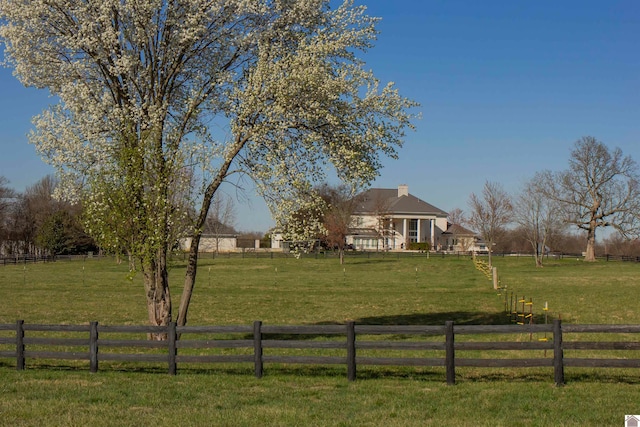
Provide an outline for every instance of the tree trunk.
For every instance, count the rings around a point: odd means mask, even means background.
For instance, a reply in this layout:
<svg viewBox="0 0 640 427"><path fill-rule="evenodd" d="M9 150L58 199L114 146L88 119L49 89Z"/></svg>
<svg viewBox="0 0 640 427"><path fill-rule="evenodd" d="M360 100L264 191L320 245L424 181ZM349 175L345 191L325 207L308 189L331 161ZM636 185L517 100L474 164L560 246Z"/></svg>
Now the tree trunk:
<svg viewBox="0 0 640 427"><path fill-rule="evenodd" d="M587 241L587 245L585 254L584 261L591 262L596 262L595 251L595 243L596 239L595 226L592 226L588 231Z"/></svg>
<svg viewBox="0 0 640 427"><path fill-rule="evenodd" d="M536 267L542 267L543 265L544 245L536 241L535 242L531 242L533 247L535 260Z"/></svg>
<svg viewBox="0 0 640 427"><path fill-rule="evenodd" d="M158 326L168 326L172 319L172 306L169 288L167 265L166 258L168 252L164 249L158 249L153 259L141 262L147 301L148 316L151 325ZM159 340L166 340L167 334L149 334L150 339Z"/></svg>
<svg viewBox="0 0 640 427"><path fill-rule="evenodd" d="M188 310L193 292L197 273L197 266L199 245L203 226L204 226L213 198L216 192L226 176L230 166L233 160L243 147L249 138L237 136L233 149L228 153L225 161L214 180L208 185L204 194L199 214L194 226L194 232L193 232L183 290L181 297L177 322L178 326L186 326Z"/></svg>
<svg viewBox="0 0 640 427"><path fill-rule="evenodd" d="M492 268L492 247L491 242L488 242L488 266Z"/></svg>
<svg viewBox="0 0 640 427"><path fill-rule="evenodd" d="M343 265L344 263L344 248L339 248L339 255L340 265Z"/></svg>
<svg viewBox="0 0 640 427"><path fill-rule="evenodd" d="M194 287L197 271L198 252L201 235L200 233L193 233L189 254L189 255L182 296L181 297L177 321L176 320L178 326L186 326L188 310Z"/></svg>
<svg viewBox="0 0 640 427"><path fill-rule="evenodd" d="M536 267L543 267L543 254L536 254Z"/></svg>
<svg viewBox="0 0 640 427"><path fill-rule="evenodd" d="M538 267L539 257L538 255L537 242L535 239L528 237L527 236L527 240L530 245L531 245L532 251L534 258L534 262L535 260L536 267Z"/></svg>
<svg viewBox="0 0 640 427"><path fill-rule="evenodd" d="M217 180L210 184L205 193L197 220L194 225L194 231L191 237L191 242L187 267L177 320L177 325L182 326L186 325L189 306L196 280L199 246L203 227L205 223L207 215L209 211L213 197L223 179L221 174Z"/></svg>

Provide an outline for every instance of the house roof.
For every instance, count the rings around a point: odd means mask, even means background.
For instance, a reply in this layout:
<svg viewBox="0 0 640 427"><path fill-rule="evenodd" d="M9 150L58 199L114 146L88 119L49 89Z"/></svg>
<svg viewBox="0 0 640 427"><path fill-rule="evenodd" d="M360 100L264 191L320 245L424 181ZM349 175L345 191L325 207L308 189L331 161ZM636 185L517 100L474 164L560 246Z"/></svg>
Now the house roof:
<svg viewBox="0 0 640 427"><path fill-rule="evenodd" d="M231 226L223 223L217 220L212 219L208 219L205 223L203 229L203 236L218 236L218 237L223 235L227 236L238 235L237 231Z"/></svg>
<svg viewBox="0 0 640 427"><path fill-rule="evenodd" d="M399 189L390 189L372 188L360 194L358 204L354 213L377 213L400 214L428 214L447 217L447 212L446 212L418 198L411 194L399 195Z"/></svg>
<svg viewBox="0 0 640 427"><path fill-rule="evenodd" d="M474 236L477 234L476 233L458 224L448 224L448 228L447 229L443 234L450 234L460 236Z"/></svg>
<svg viewBox="0 0 640 427"><path fill-rule="evenodd" d="M349 235L353 236L362 237L380 237L378 232L374 229L370 228L349 228Z"/></svg>
<svg viewBox="0 0 640 427"><path fill-rule="evenodd" d="M237 238L238 236L237 234L223 233L216 234L214 233L203 233L201 236L202 239L220 239Z"/></svg>

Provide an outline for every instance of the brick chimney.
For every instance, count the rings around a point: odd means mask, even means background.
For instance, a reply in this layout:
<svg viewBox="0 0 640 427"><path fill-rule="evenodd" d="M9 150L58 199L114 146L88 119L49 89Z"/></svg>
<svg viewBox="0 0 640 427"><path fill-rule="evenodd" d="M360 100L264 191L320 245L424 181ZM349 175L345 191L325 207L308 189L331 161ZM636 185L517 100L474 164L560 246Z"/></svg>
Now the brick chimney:
<svg viewBox="0 0 640 427"><path fill-rule="evenodd" d="M407 196L408 196L409 192L408 191L408 185L404 184L402 184L398 186L398 197Z"/></svg>

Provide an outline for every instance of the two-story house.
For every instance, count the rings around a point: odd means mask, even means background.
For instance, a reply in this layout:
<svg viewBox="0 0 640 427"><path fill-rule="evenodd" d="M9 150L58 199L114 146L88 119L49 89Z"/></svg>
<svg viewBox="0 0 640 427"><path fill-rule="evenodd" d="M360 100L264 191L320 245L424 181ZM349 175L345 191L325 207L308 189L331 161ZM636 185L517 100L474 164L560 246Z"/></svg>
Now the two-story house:
<svg viewBox="0 0 640 427"><path fill-rule="evenodd" d="M397 189L388 189L372 188L359 195L357 207L354 212L351 232L347 239L347 243L353 245L356 250L397 250L407 248L410 242L428 242L431 248L437 248L440 237L447 228L447 213L409 193L408 185L399 185Z"/></svg>

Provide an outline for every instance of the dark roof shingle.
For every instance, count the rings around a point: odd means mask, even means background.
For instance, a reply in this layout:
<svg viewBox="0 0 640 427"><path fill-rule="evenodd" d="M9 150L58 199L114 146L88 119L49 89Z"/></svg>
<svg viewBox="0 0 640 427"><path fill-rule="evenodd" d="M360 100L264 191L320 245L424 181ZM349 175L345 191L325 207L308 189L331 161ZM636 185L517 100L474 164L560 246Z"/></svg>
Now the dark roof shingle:
<svg viewBox="0 0 640 427"><path fill-rule="evenodd" d="M393 214L431 214L439 216L447 216L447 212L440 209L410 194L406 195L398 196L398 189L388 189L372 188L362 193L358 196L360 200L356 209L356 213L381 213L383 212Z"/></svg>

